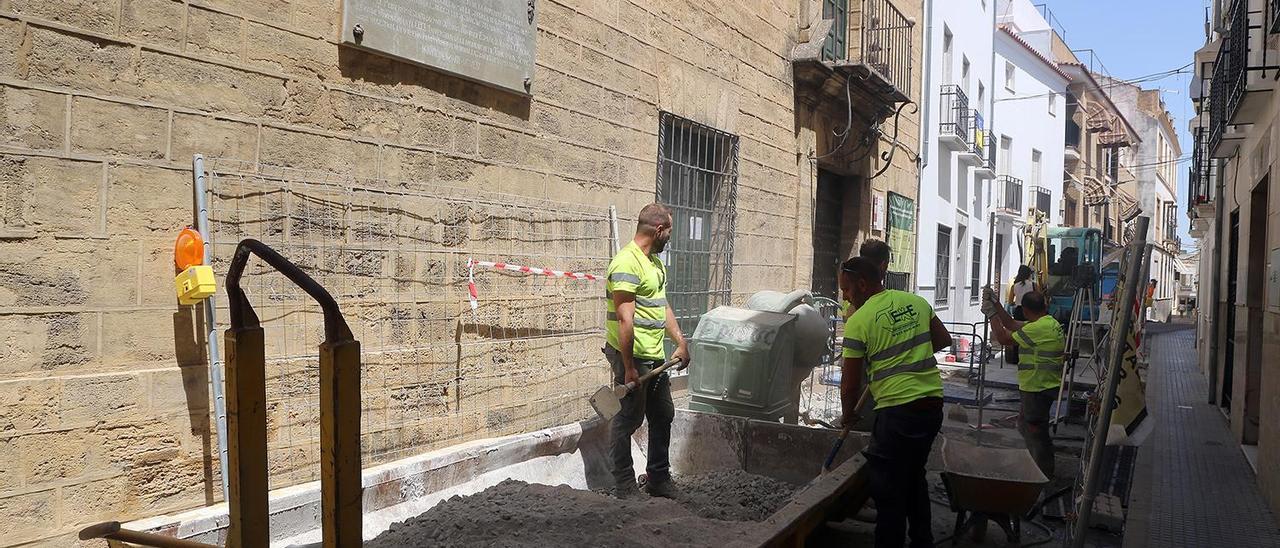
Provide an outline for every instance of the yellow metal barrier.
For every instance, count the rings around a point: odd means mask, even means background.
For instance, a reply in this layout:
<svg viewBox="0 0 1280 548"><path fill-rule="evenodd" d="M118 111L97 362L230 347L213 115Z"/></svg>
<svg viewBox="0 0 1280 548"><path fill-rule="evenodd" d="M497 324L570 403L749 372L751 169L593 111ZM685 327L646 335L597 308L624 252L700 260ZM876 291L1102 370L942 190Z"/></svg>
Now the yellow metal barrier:
<svg viewBox="0 0 1280 548"><path fill-rule="evenodd" d="M256 548L269 546L270 536L264 330L240 284L250 254L257 256L315 299L323 311L325 340L319 345L320 378L321 482L322 545L326 548L359 546L362 542L362 500L360 438L360 343L355 340L333 297L301 269L258 240L247 239L240 242L228 270L227 291L230 302L230 328L225 332L228 452L229 524L227 543L228 548ZM84 528L78 535L82 540L105 539L112 548L123 547L126 543L159 548L207 548L214 546L167 536L122 529L119 522L108 522Z"/></svg>
<svg viewBox="0 0 1280 548"><path fill-rule="evenodd" d="M319 304L323 312L325 340L319 347L320 364L321 488L322 545L326 548L358 546L362 543L362 499L360 441L360 349L332 296L306 273L269 247L256 240L246 238L237 248L228 271L227 291L230 302L230 328L226 331L227 375L228 456L230 467L230 528L227 546L234 548L268 546L269 526L266 435L265 354L262 326L240 285L240 280L250 254L256 255L301 288Z"/></svg>

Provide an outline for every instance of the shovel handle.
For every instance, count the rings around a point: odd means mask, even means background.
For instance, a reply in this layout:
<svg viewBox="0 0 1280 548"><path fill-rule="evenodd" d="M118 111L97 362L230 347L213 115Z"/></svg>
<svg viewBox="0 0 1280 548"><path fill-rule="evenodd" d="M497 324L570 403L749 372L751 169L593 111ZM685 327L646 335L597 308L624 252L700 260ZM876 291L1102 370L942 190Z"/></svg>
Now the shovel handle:
<svg viewBox="0 0 1280 548"><path fill-rule="evenodd" d="M823 464L822 471L829 471L847 436L852 426L852 422L842 429L831 449ZM866 401L870 389L864 388L861 394L853 412L855 416L859 413Z"/></svg>
<svg viewBox="0 0 1280 548"><path fill-rule="evenodd" d="M636 381L625 384L625 388L628 393L639 385L644 383L662 373L672 366L680 362L680 360L673 358L660 366L643 375Z"/></svg>

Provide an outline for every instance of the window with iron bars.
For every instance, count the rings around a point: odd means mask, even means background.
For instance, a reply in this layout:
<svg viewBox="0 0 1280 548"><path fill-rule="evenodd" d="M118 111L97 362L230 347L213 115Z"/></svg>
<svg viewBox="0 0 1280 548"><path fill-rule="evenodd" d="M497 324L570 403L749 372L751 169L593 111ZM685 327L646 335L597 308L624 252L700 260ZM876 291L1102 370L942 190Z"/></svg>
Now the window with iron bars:
<svg viewBox="0 0 1280 548"><path fill-rule="evenodd" d="M949 300L950 271L951 257L951 228L940 224L937 228L937 243L936 256L937 260L936 275L935 304L942 305L948 304Z"/></svg>
<svg viewBox="0 0 1280 548"><path fill-rule="evenodd" d="M668 270L667 299L683 332L692 337L701 315L716 306L729 304L731 296L733 237L735 231L739 138L735 135L679 117L663 111L659 118L657 177L657 201L671 208L673 219L672 238L662 256Z"/></svg>
<svg viewBox="0 0 1280 548"><path fill-rule="evenodd" d="M975 304L979 302L981 264L982 244L982 240L974 238L972 244L971 270L970 287L970 303Z"/></svg>

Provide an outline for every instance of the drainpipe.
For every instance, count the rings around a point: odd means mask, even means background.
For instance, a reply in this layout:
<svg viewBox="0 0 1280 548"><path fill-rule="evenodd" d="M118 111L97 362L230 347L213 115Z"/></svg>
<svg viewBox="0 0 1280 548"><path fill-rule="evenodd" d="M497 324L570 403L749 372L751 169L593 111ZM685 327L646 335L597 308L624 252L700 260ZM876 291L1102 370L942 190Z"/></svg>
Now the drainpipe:
<svg viewBox="0 0 1280 548"><path fill-rule="evenodd" d="M929 164L929 136L931 109L931 65L932 51L931 47L933 27L933 12L934 0L925 0L925 29L923 39L923 52L921 72L923 76L921 94L920 94L923 110L921 120L921 141L919 154L920 170ZM919 202L920 181L918 176L917 181L917 202Z"/></svg>
<svg viewBox="0 0 1280 548"><path fill-rule="evenodd" d="M1223 257L1224 209L1225 163L1219 165L1215 195L1215 218L1213 268L1210 304L1210 320L1208 324L1210 328L1208 376L1209 386L1209 403L1218 404L1219 378L1219 364L1218 359L1220 346L1219 327L1221 319L1220 303L1222 279L1224 275L1222 267ZM1239 161L1239 155L1232 161Z"/></svg>
<svg viewBox="0 0 1280 548"><path fill-rule="evenodd" d="M931 98L931 71L933 19L933 12L934 0L925 0L925 28L922 43L923 50L921 71L923 80L920 95L920 100L923 109L920 130L921 141L918 156L919 160L918 173L915 189L915 213L916 237L918 242L921 236L920 224L921 194L923 170L929 164L929 139L931 108L932 103ZM912 284L918 291L920 285L919 274L919 254L916 253L914 258Z"/></svg>

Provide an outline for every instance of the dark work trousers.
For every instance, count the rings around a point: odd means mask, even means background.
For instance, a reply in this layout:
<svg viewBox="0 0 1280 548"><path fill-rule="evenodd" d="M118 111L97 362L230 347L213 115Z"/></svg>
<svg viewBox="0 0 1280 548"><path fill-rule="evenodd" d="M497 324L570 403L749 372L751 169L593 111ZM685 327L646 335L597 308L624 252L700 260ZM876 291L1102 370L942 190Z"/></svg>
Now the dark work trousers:
<svg viewBox="0 0 1280 548"><path fill-rule="evenodd" d="M877 410L870 445L864 452L869 464L871 494L876 504L875 547L902 548L909 532L912 547L932 547L931 505L925 467L934 441L941 427L943 418L942 399L931 397Z"/></svg>
<svg viewBox="0 0 1280 548"><path fill-rule="evenodd" d="M648 442L646 471L651 483L660 483L670 479L669 447L671 435L671 426L675 412L668 376L665 372L633 390L621 400L621 410L612 420L610 427L610 445L609 454L612 473L617 484L635 481L630 445L631 437L644 420L648 418ZM625 371L620 352L606 345L604 352L611 366L614 383L624 384ZM649 360L636 358L634 362L638 375L642 376L654 368L662 365L663 360Z"/></svg>
<svg viewBox="0 0 1280 548"><path fill-rule="evenodd" d="M1021 399L1019 430L1029 451L1041 470L1051 481L1054 477L1055 460L1053 444L1049 429L1050 412L1052 404L1058 394L1058 387L1037 392L1020 391Z"/></svg>

